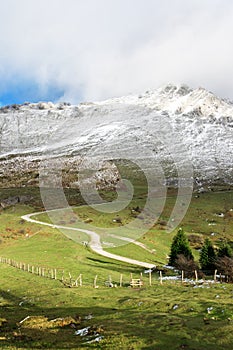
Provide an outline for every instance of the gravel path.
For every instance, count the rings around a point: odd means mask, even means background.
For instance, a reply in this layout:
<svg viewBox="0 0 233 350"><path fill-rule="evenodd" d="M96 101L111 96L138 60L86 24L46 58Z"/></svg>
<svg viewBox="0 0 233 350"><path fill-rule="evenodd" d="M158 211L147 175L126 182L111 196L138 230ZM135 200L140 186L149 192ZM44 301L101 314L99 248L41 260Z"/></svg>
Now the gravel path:
<svg viewBox="0 0 233 350"><path fill-rule="evenodd" d="M100 237L96 232L88 230L58 225L51 224L33 219L32 216L33 216L45 213L46 212L37 212L31 214L23 215L21 218L26 221L54 228L60 229L64 229L73 231L77 231L86 233L90 238L90 240L89 245L92 250L98 254L106 257L112 259L117 260L146 268L151 269L155 267L155 265L145 262L140 261L133 259L110 253L103 250L103 248L101 244ZM140 246L144 249L146 249L143 244L129 240L122 236L122 240L129 241Z"/></svg>

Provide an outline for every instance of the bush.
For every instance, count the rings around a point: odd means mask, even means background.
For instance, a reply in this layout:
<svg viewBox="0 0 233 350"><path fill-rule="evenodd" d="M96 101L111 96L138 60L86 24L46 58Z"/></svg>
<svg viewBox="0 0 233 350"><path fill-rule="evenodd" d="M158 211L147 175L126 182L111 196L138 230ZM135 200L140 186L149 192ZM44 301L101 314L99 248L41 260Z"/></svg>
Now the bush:
<svg viewBox="0 0 233 350"><path fill-rule="evenodd" d="M229 244L226 243L222 243L219 249L218 253L218 257L221 258L226 256L227 257L232 258L233 254L231 247L230 248Z"/></svg>
<svg viewBox="0 0 233 350"><path fill-rule="evenodd" d="M217 259L216 263L216 267L221 274L225 275L225 281L228 282L233 282L233 258L232 258L225 256Z"/></svg>
<svg viewBox="0 0 233 350"><path fill-rule="evenodd" d="M193 278L195 270L198 271L199 271L198 265L197 264L193 259L189 259L184 256L185 255L180 254L177 258L174 265L180 271L184 271L184 276L188 278ZM200 272L199 275L200 277Z"/></svg>

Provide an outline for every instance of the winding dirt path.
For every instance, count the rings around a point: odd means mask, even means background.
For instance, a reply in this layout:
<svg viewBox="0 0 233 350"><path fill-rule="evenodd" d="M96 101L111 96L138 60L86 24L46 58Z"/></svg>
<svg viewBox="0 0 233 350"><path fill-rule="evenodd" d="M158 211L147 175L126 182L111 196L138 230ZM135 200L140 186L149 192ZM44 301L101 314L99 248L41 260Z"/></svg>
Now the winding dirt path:
<svg viewBox="0 0 233 350"><path fill-rule="evenodd" d="M29 214L21 216L22 219L29 222L34 223L59 229L63 229L82 232L86 233L90 238L90 240L89 245L92 250L98 254L106 257L112 259L131 264L139 266L146 268L151 269L155 268L155 265L148 263L125 257L104 251L100 240L100 237L96 232L88 230L58 225L51 224L37 220L36 220L31 217L36 215L43 214L46 212L37 212L35 213ZM128 241L135 244L140 246L144 249L148 250L142 243L133 241L124 237L117 237L123 240Z"/></svg>

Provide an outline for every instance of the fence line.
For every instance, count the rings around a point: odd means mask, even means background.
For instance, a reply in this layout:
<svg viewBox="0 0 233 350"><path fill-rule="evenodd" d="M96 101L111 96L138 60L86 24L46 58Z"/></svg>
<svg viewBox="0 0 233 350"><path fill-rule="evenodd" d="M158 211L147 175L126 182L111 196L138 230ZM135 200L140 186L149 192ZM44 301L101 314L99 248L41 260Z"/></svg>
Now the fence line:
<svg viewBox="0 0 233 350"><path fill-rule="evenodd" d="M45 267L37 266L27 263L22 262L18 262L13 259L8 258L0 257L0 263L6 264L26 272L38 275L44 277L54 279L58 279L57 276L57 271L60 269L54 268L56 269L52 269Z"/></svg>
<svg viewBox="0 0 233 350"><path fill-rule="evenodd" d="M18 262L13 259L2 257L0 257L0 263L6 264L13 267L18 269L41 277L60 281L64 285L68 287L83 287L83 275L81 274L74 278L69 271L66 275L64 268L50 268L43 266L34 265L27 263L22 262ZM110 287L114 287L133 286L133 275L134 274L130 273L130 277L128 282L123 282L123 274L120 274L120 279L119 283L112 283L112 279L111 276L108 276L108 279L103 282L103 285ZM94 279L92 284L94 288L98 288L97 281L98 276L96 275ZM149 275L149 285L152 286L151 279L151 272ZM142 272L140 276L141 284L143 286L142 279ZM85 285L90 285L89 283Z"/></svg>
<svg viewBox="0 0 233 350"><path fill-rule="evenodd" d="M82 275L79 275L74 281L69 271L69 279L65 278L64 273L64 269L55 268L51 268L33 265L28 263L21 262L17 262L16 260L8 258L0 257L0 263L5 264L26 272L45 278L57 280L61 282L65 285L76 286L76 287L81 286L82 286Z"/></svg>
<svg viewBox="0 0 233 350"><path fill-rule="evenodd" d="M69 271L67 274L63 268L51 268L43 266L33 265L28 263L20 262L10 258L0 257L0 263L6 264L15 268L41 277L59 281L66 287L83 287L83 275L81 274L74 276L73 277ZM126 287L130 286L133 287L152 286L152 271L149 269L147 277L142 278L142 272L139 278L134 278L132 273L129 274L129 278L127 278L121 274L118 282L112 281L112 277L110 276L105 280L97 275L92 279L93 283L85 283L86 286L91 286L91 284L94 288L98 288L100 284L101 285L109 287ZM172 283L181 281L181 284L189 283L188 279L184 279L184 271L181 271L181 276L176 276L174 280L169 278L163 277L162 271L157 271L159 274L157 281L161 286L165 280L170 280ZM220 275L221 276L217 275L217 269L214 273L214 279L215 284L219 279L221 283L224 276ZM204 283L199 280L197 271L195 269L194 274L194 280L190 281L196 283ZM208 283L208 279L204 282ZM98 284L96 283L98 278Z"/></svg>

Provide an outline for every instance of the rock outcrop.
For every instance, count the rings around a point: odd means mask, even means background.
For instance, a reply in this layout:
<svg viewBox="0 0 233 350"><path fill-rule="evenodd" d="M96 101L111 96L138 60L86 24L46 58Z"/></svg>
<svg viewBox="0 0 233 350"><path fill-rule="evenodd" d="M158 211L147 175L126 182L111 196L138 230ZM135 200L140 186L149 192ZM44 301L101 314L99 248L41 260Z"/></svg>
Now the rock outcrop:
<svg viewBox="0 0 233 350"><path fill-rule="evenodd" d="M170 84L157 90L148 91L144 94L127 96L94 103L82 103L76 106L65 103L54 104L50 103L43 103L6 106L0 109L0 135L1 155L0 186L4 187L25 186L37 186L39 182L39 168L44 159L63 159L62 179L64 186L72 187L79 186L79 169L88 157L98 161L95 174L90 176L97 184L98 188L113 186L118 182L120 175L114 163L115 158L133 161L141 167L143 172L158 165L155 175L161 174L161 167L165 179L170 184L175 183L180 171L193 167L193 176L195 184L200 187L214 184L233 184L233 106L231 102L219 98L202 88L194 90L184 85L177 86Z"/></svg>

